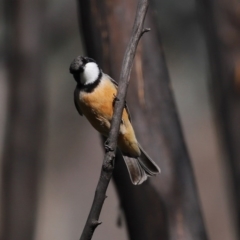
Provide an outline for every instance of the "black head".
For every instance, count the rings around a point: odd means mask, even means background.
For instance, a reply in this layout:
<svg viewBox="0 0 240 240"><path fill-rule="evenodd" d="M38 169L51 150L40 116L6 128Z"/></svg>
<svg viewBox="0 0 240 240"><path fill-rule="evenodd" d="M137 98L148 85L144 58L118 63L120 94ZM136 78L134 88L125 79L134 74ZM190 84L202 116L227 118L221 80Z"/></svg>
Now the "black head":
<svg viewBox="0 0 240 240"><path fill-rule="evenodd" d="M95 62L95 60L91 58L87 57L86 57L79 56L75 58L71 64L69 69L70 73L74 75L77 74L82 73L84 70L85 65L90 62Z"/></svg>

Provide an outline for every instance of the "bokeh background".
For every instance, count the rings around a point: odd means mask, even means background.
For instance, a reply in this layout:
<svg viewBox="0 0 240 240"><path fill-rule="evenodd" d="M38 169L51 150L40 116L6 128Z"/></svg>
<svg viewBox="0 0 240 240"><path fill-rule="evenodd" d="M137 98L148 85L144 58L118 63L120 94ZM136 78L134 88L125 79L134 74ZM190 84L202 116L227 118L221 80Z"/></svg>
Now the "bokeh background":
<svg viewBox="0 0 240 240"><path fill-rule="evenodd" d="M46 87L39 93L44 99L46 107L44 127L42 131L43 143L41 147L42 160L38 192L37 215L36 226L34 232L34 240L56 239L60 240L73 239L78 239L85 223L93 198L100 171L103 155L100 136L90 125L85 118L78 115L73 102L73 94L75 83L68 70L71 61L78 55L84 55L85 51L82 37L79 33L77 5L76 1L57 1L51 0L44 2L41 13L44 24L41 34L41 41L44 41L44 66L42 70ZM157 15L157 23L161 33L167 63L185 137L193 166L200 198L205 223L210 240L236 240L236 234L235 213L231 196L231 183L229 179L230 171L224 161L224 155L218 138L209 88L210 69L205 38L199 15L197 2L190 0L179 1L175 0L163 0L161 1L153 1ZM6 128L9 120L7 114L8 110L9 88L6 45L6 33L9 27L7 20L8 16L5 12L6 1L0 3L0 40L0 151L1 163L3 162L6 134ZM109 239L122 240L127 239L125 224L118 228L117 223L118 215L122 214L114 187L111 183L107 193L108 197L104 205L100 218L103 223L97 230L93 238L101 240ZM14 76L16 82L19 76Z"/></svg>

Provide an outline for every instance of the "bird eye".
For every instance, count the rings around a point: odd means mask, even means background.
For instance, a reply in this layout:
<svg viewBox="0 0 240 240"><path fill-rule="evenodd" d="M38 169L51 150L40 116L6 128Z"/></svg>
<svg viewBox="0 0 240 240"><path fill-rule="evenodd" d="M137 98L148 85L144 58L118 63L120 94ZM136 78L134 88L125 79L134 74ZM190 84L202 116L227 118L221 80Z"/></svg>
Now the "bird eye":
<svg viewBox="0 0 240 240"><path fill-rule="evenodd" d="M84 65L85 64L86 64L90 62L95 62L95 60L91 58L87 57L81 57L81 59Z"/></svg>
<svg viewBox="0 0 240 240"><path fill-rule="evenodd" d="M87 64L88 63L88 59L86 57L82 57L82 60L83 64Z"/></svg>
<svg viewBox="0 0 240 240"><path fill-rule="evenodd" d="M96 63L96 61L94 59L90 58L88 58L88 62L92 62Z"/></svg>

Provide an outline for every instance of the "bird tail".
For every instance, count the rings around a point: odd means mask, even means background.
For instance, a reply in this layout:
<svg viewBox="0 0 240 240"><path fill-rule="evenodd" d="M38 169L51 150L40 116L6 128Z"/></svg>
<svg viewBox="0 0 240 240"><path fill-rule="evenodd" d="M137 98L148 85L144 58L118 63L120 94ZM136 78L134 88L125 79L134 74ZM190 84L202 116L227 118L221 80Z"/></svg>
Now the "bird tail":
<svg viewBox="0 0 240 240"><path fill-rule="evenodd" d="M140 157L136 158L128 157L130 156L123 155L130 177L131 180L134 185L138 185L142 184L146 179L147 181L147 177L155 176L156 174L160 173L160 169L157 165L147 154L142 148L143 147L139 146L141 153Z"/></svg>

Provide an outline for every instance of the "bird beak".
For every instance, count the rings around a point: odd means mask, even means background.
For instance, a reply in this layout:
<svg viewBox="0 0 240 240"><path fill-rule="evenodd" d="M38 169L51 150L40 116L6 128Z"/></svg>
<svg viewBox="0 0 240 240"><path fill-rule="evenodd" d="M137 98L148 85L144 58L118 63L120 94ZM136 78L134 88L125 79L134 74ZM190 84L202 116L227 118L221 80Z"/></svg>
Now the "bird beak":
<svg viewBox="0 0 240 240"><path fill-rule="evenodd" d="M80 56L78 56L78 57L74 59L70 66L69 70L71 74L76 75L74 74L79 73L83 72L84 68L83 65L84 67L84 58Z"/></svg>

